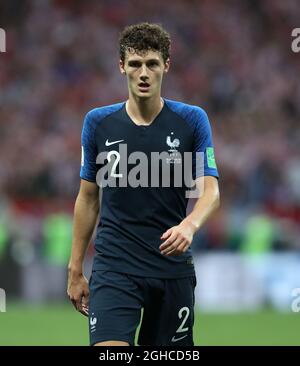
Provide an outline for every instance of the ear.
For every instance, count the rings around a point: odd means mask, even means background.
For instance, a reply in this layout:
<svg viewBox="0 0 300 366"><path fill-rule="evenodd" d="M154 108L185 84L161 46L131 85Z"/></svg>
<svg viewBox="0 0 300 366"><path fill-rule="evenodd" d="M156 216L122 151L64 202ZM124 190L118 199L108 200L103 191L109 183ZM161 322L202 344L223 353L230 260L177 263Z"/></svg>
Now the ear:
<svg viewBox="0 0 300 366"><path fill-rule="evenodd" d="M168 58L165 63L164 73L167 73L169 71L170 65L170 58Z"/></svg>
<svg viewBox="0 0 300 366"><path fill-rule="evenodd" d="M119 60L119 66L121 74L127 75L126 74L126 72L124 68L124 64L122 60Z"/></svg>

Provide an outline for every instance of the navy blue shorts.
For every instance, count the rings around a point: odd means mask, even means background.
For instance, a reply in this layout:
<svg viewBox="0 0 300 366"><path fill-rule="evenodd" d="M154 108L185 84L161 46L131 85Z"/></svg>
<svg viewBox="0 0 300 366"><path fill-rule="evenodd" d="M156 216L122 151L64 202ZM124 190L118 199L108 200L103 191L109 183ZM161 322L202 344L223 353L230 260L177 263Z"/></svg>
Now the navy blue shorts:
<svg viewBox="0 0 300 366"><path fill-rule="evenodd" d="M89 319L90 345L111 340L128 342L130 345L134 345L136 329L142 320L138 340L138 345L161 346L193 346L194 306L195 302L194 291L196 284L196 276L177 279L161 279L142 277L108 271L93 271L89 282L90 288ZM141 320L141 311L143 307L143 316Z"/></svg>

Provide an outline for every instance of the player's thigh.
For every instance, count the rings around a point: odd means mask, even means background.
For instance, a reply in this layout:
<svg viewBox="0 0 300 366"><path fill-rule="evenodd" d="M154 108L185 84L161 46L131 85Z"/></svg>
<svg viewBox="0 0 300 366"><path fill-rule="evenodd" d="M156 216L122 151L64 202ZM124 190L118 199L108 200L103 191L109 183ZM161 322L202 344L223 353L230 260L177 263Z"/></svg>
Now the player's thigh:
<svg viewBox="0 0 300 366"><path fill-rule="evenodd" d="M160 307L156 306L156 311L152 312L150 306L144 313L145 321L143 320L143 323L148 325L141 331L141 335L139 340L139 344L148 344L158 346L193 346L193 336L194 314L195 297L194 292L196 284L196 280L195 276L179 279L165 280L165 287L164 296Z"/></svg>
<svg viewBox="0 0 300 366"><path fill-rule="evenodd" d="M107 271L93 271L90 281L89 323L90 339L90 344L93 345L104 342L121 342L133 345L136 329L139 323L142 304L143 299L141 294L135 283L125 274Z"/></svg>

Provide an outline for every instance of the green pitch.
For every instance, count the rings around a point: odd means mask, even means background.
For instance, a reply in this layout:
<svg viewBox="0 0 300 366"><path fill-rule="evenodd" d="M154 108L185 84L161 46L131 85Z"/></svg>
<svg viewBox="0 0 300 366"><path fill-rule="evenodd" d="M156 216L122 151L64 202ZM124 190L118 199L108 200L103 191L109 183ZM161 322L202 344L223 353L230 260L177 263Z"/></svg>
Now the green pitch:
<svg viewBox="0 0 300 366"><path fill-rule="evenodd" d="M195 335L195 345L300 345L300 313L292 313L284 314L266 310L261 312L253 313L227 314L204 314L200 312L196 312ZM40 306L13 305L7 304L7 313L0 313L0 345L88 345L87 319L73 309L71 304Z"/></svg>

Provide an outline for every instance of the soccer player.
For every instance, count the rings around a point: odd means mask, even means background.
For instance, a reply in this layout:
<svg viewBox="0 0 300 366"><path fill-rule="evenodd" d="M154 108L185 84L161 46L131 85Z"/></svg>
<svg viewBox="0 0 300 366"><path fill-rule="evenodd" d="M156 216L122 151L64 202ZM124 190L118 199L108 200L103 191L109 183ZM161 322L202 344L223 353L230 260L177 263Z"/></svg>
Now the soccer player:
<svg viewBox="0 0 300 366"><path fill-rule="evenodd" d="M85 117L82 134L82 164L80 173L81 181L79 193L75 203L72 251L69 266L68 294L76 309L89 317L90 344L99 346L134 345L135 332L140 322L142 308L143 312L138 341L138 345L153 345L193 346L194 307L196 279L191 250L193 236L219 204L218 174L214 154L210 124L205 111L199 107L160 97L163 75L168 72L170 65L170 35L158 24L141 23L126 27L120 34L120 72L127 77L129 96L127 101L91 110ZM195 185L204 187L191 212L187 215L187 183L178 184L182 175L176 173L176 168L185 166L184 153L191 153L191 171ZM95 242L95 254L90 282L83 276L83 262L99 213L100 217ZM170 183L154 172L158 164L159 168L169 168ZM158 163L153 159L161 152Z"/></svg>

